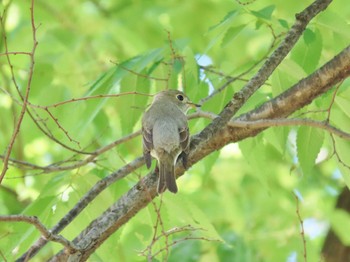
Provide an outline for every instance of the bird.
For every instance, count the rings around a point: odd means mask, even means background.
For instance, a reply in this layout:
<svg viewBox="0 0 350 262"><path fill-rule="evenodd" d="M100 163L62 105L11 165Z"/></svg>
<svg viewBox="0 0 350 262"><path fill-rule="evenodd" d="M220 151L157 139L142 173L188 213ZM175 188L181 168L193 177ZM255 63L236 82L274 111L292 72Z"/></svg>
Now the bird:
<svg viewBox="0 0 350 262"><path fill-rule="evenodd" d="M199 105L192 103L188 97L181 91L169 89L158 93L155 95L151 105L142 117L142 130L143 154L147 168L151 167L152 160L151 156L157 159L158 164L159 176L157 191L160 195L167 189L173 193L177 193L178 189L174 169L175 165L180 154L185 165L189 149L190 137L186 113L191 108L199 107Z"/></svg>

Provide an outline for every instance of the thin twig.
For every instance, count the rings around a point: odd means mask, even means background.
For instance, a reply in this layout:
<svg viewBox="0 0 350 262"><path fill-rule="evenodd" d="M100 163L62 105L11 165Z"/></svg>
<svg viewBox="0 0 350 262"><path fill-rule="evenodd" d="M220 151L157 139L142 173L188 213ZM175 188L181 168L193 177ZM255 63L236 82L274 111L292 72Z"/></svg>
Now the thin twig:
<svg viewBox="0 0 350 262"><path fill-rule="evenodd" d="M18 94L21 98L23 101L23 97L21 93L18 85L16 79L14 72L14 68L11 62L10 55L9 56L10 52L8 46L6 33L5 26L5 20L4 22L6 12L8 7L7 5L6 8L4 10L3 14L0 18L1 27L3 35L2 34L3 44L5 48L5 54L7 61L8 64L10 68L10 70L12 81L15 87Z"/></svg>
<svg viewBox="0 0 350 262"><path fill-rule="evenodd" d="M51 229L52 234L57 234L60 232L76 218L101 192L113 183L123 178L144 164L144 160L142 156L124 166L110 175L99 181L88 191L68 213ZM39 238L26 253L22 255L19 261L23 261L26 257L31 258L47 243L47 239Z"/></svg>
<svg viewBox="0 0 350 262"><path fill-rule="evenodd" d="M1 250L0 251L0 255L4 262L7 262L7 260L3 254Z"/></svg>
<svg viewBox="0 0 350 262"><path fill-rule="evenodd" d="M350 170L350 166L343 161L338 153L336 149L336 142L333 135L331 135L331 138L333 146L333 152L331 156L335 155L336 156L339 163L340 163L346 168Z"/></svg>
<svg viewBox="0 0 350 262"><path fill-rule="evenodd" d="M71 253L73 253L79 250L79 248L75 246L73 242L69 241L65 238L62 236L53 234L53 233L44 226L36 216L15 215L11 215L9 216L0 216L0 221L15 222L23 222L31 224L35 226L40 232L43 237L48 241L53 241L61 244L67 248Z"/></svg>
<svg viewBox="0 0 350 262"><path fill-rule="evenodd" d="M251 0L247 2L243 2L239 0L235 0L238 4L243 5L249 5L255 2L257 0Z"/></svg>
<svg viewBox="0 0 350 262"><path fill-rule="evenodd" d="M122 65L120 63L114 62L110 60L110 62L123 69L124 70L133 74L140 77L149 79L159 81L166 81L167 83L168 79L164 78L153 77L151 76L142 74L137 72Z"/></svg>
<svg viewBox="0 0 350 262"><path fill-rule="evenodd" d="M303 221L300 214L299 205L299 200L298 196L294 193L292 194L294 195L296 202L296 212L300 225L300 230L301 228L300 234L302 239L303 247L303 253L304 261L307 262L307 252L306 243L304 227Z"/></svg>
<svg viewBox="0 0 350 262"><path fill-rule="evenodd" d="M36 37L36 31L37 29L35 25L34 16L34 0L32 0L30 9L31 17L32 34L33 40L33 46L30 57L30 63L29 74L25 93L22 108L16 124L11 138L8 146L6 150L5 156L3 162L3 168L0 177L0 185L8 169L8 164L11 152L16 139L19 133L22 121L24 117L24 115L27 109L29 94L30 92L32 79L34 70L34 66L35 62L34 59L35 53L38 43Z"/></svg>
<svg viewBox="0 0 350 262"><path fill-rule="evenodd" d="M62 166L61 164L63 163L67 163L69 161L61 161L61 163L54 163L47 166L39 166L28 163L22 163L25 165L33 168L38 169L43 171L43 173L48 173L62 171L75 169L83 166L89 163L95 162L97 157L115 147L116 146L126 142L140 135L141 134L141 130L140 130L117 140L93 152L91 152L89 156L82 160L78 161L75 163L71 165ZM12 178L8 178L8 179L19 178L17 177L10 177ZM21 162L17 161L16 162L16 163L21 164Z"/></svg>
<svg viewBox="0 0 350 262"><path fill-rule="evenodd" d="M204 98L199 101L199 104L203 104L211 99L215 96L220 93L224 90L232 83L237 80L241 80L244 81L246 80L241 77L247 74L251 71L260 63L265 59L265 55L263 58L255 63L249 68L245 71L238 75L234 77L229 76L225 76L225 77L227 80L224 84L217 89L214 90L211 94ZM210 72L214 73L215 71L211 69L210 68ZM220 73L220 74L224 75L225 74ZM217 71L216 74L218 74ZM204 68L203 66L202 68Z"/></svg>
<svg viewBox="0 0 350 262"><path fill-rule="evenodd" d="M103 94L85 97L78 98L74 98L64 101L49 105L45 106L37 105L30 103L28 104L32 107L43 109L45 110L49 108L56 108L63 105L70 103L81 101L85 101L95 99L108 98L112 98L119 97L127 95L138 95L149 96L151 97L155 95L149 94L133 91L129 91L131 92L127 92L116 94Z"/></svg>
<svg viewBox="0 0 350 262"><path fill-rule="evenodd" d="M86 155L90 155L94 153L92 152L88 152L76 149L67 145L60 141L56 138L53 135L46 124L44 119L40 118L37 112L36 112L33 107L32 110L36 116L37 117L35 118L33 114L30 110L27 110L27 112L34 123L42 133L48 137L50 139L60 145L64 148L69 150L75 153ZM42 126L38 123L41 122L42 124ZM44 129L45 127L46 129L46 130ZM38 118L38 120L36 119L37 118Z"/></svg>
<svg viewBox="0 0 350 262"><path fill-rule="evenodd" d="M166 240L165 246L161 248L152 254L147 253L149 254L147 256L149 261L153 261L154 258L158 255L164 251L169 252L169 248L181 242L183 242L189 240L195 240L216 241L221 241L217 239L211 239L204 237L200 237L192 236L193 231L194 232L201 231L205 230L202 228L198 228L194 227L191 225L186 225L184 226L178 227L174 227L169 230L164 232L157 237L157 238L152 241L152 245L153 244L158 241L162 238L164 237ZM189 232L189 234L185 237L175 240L170 243L169 244L168 239L169 237L178 233L182 233L183 232ZM149 247L139 253L144 256L147 249L148 250ZM165 257L163 261L167 261L167 257Z"/></svg>
<svg viewBox="0 0 350 262"><path fill-rule="evenodd" d="M70 136L68 131L62 126L58 120L59 119L55 117L47 107L45 110L50 117L56 124L58 128L62 130L62 131L66 136L69 140L69 141L73 142L80 148L81 148L80 146L80 142L74 139Z"/></svg>
<svg viewBox="0 0 350 262"><path fill-rule="evenodd" d="M333 104L334 104L336 95L340 87L344 80L340 82L336 87L336 88L333 93L332 97L331 102L327 110L328 114L327 115L326 123L328 123L330 119L331 111Z"/></svg>
<svg viewBox="0 0 350 262"><path fill-rule="evenodd" d="M242 78L242 77L250 72L266 59L271 52L275 46L277 41L283 34L276 36L271 26L268 26L272 32L273 40L269 48L264 56L253 64L253 65L246 70L240 74L234 77L228 76L220 72L217 72L210 67L200 67L201 69L209 71L209 72L217 74L226 78L227 81L220 87L212 92L210 95L205 98L201 99L199 103L202 104L206 102L219 93L220 93L224 90L232 83L237 80L239 80L246 81L246 80Z"/></svg>
<svg viewBox="0 0 350 262"><path fill-rule="evenodd" d="M16 55L26 55L30 56L33 54L29 52L20 51L16 51L18 52L10 52L0 53L0 56Z"/></svg>

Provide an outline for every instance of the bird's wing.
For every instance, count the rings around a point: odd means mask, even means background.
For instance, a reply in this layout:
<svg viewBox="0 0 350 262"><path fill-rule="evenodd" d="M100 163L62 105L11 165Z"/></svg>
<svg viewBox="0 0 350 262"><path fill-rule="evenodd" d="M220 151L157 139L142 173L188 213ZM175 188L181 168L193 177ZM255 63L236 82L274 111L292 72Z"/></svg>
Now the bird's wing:
<svg viewBox="0 0 350 262"><path fill-rule="evenodd" d="M151 155L150 153L154 146L153 144L153 140L152 129L148 129L144 127L142 128L143 146L143 153L147 168L150 168L151 166Z"/></svg>
<svg viewBox="0 0 350 262"><path fill-rule="evenodd" d="M189 130L188 126L184 126L186 127L179 129L180 143L183 152L187 153L189 149Z"/></svg>

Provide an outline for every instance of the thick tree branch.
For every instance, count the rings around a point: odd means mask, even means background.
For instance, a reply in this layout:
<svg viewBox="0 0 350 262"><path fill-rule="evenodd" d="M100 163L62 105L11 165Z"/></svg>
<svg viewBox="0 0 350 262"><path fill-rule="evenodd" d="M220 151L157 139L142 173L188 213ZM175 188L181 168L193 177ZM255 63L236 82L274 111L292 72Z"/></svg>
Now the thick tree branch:
<svg viewBox="0 0 350 262"><path fill-rule="evenodd" d="M330 61L312 74L298 82L297 84L275 98L265 103L257 109L242 115L235 120L244 121L249 121L265 119L278 119L286 117L310 103L318 96L326 92L334 85L346 78L350 75L350 45ZM239 141L250 136L254 136L266 128L255 129L245 128L234 128L228 125L220 132L219 136L215 136L215 139L211 139L207 144L203 145L200 140L200 136L195 138L197 141L193 141L193 146L200 147L200 152L208 152L204 154L206 155L215 150L217 150L229 143ZM198 161L197 157L195 157L194 162Z"/></svg>
<svg viewBox="0 0 350 262"><path fill-rule="evenodd" d="M328 132L336 135L346 140L350 140L350 134L332 126L325 122L316 121L311 119L295 119L267 119L252 121L230 121L228 125L232 127L249 128L260 128L276 126L308 126L317 128L322 129Z"/></svg>
<svg viewBox="0 0 350 262"><path fill-rule="evenodd" d="M313 101L316 97L326 92L334 85L350 75L350 47L347 47L338 55L310 76L302 80L294 86L279 96L263 105L259 108L239 117L239 120L248 120L280 118L285 117ZM84 252L79 252L69 257L77 259L76 261L84 261L114 232L133 217L136 213L146 206L156 195L156 186L157 176L153 174L147 176L131 189L99 217L95 220L73 241ZM202 132L211 132L211 129L206 128L199 134L193 137L191 144L191 150L188 161L189 166L193 165L210 153L217 150L230 143L239 141L245 138L253 136L265 129L236 128L226 125L225 127L211 136L211 140L202 140ZM63 250L51 259L55 261L68 259L68 255ZM181 176L185 170L181 165L178 165L176 171L177 175Z"/></svg>
<svg viewBox="0 0 350 262"><path fill-rule="evenodd" d="M289 31L286 36L278 47L265 62L260 69L240 91L234 95L233 99L225 106L224 110L220 113L220 117L216 119L206 128L207 132L201 132L201 140L208 140L225 125L242 106L265 82L276 68L283 60L291 50L302 34L308 24L317 14L326 9L332 0L317 0L300 13L296 15L296 21Z"/></svg>
<svg viewBox="0 0 350 262"><path fill-rule="evenodd" d="M328 132L346 140L350 140L350 133L345 132L331 125L326 121L316 121L311 119L303 118L284 118L280 119L274 118L276 119L265 119L250 121L231 120L227 125L231 127L248 128L257 128L255 129L277 126L308 126L317 128L322 129ZM218 116L209 112L200 111L192 115L193 116L199 117L203 117L214 120Z"/></svg>

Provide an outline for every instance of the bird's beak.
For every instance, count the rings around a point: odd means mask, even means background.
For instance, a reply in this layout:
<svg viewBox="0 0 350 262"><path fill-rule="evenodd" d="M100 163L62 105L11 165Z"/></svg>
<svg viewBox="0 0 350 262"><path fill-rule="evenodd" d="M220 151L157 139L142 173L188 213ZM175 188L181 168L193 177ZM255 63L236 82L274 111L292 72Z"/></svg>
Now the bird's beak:
<svg viewBox="0 0 350 262"><path fill-rule="evenodd" d="M187 104L192 108L196 108L201 107L201 105L190 102Z"/></svg>

